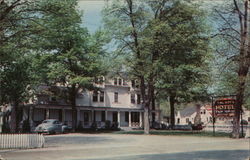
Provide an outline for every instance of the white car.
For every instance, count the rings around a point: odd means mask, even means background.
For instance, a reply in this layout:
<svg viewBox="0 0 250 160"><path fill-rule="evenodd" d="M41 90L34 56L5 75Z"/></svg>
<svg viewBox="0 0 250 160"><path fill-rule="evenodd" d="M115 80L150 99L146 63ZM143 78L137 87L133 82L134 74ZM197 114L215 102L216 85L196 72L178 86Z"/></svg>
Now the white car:
<svg viewBox="0 0 250 160"><path fill-rule="evenodd" d="M48 119L46 120L45 120L35 128L35 132L40 133L46 133L51 134L60 133L64 133L70 130L71 129L67 126L62 124L59 120L55 119Z"/></svg>

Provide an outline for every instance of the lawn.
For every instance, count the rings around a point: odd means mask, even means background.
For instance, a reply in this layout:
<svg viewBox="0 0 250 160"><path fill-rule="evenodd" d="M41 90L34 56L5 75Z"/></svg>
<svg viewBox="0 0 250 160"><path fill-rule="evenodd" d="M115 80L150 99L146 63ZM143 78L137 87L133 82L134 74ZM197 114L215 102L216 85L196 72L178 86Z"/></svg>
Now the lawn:
<svg viewBox="0 0 250 160"><path fill-rule="evenodd" d="M215 136L213 137L230 137L230 133L217 132L216 131L214 136L213 133L214 132L197 131L187 131L171 130L151 130L150 133L150 135L170 135L187 136L198 136L211 137ZM144 131L142 130L138 130L136 131L117 131L112 133L117 134L138 134L136 135L144 134Z"/></svg>

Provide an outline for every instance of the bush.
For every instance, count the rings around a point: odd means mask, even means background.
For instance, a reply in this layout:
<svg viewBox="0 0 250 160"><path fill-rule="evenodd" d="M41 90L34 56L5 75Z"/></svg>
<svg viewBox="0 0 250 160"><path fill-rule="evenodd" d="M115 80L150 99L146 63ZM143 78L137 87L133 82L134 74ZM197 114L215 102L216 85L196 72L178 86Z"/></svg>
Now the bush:
<svg viewBox="0 0 250 160"><path fill-rule="evenodd" d="M84 129L82 125L82 121L81 123L80 121L77 127L76 131L83 131Z"/></svg>
<svg viewBox="0 0 250 160"><path fill-rule="evenodd" d="M111 127L112 130L117 130L119 125L119 123L117 122L113 122L112 126Z"/></svg>
<svg viewBox="0 0 250 160"><path fill-rule="evenodd" d="M107 120L105 122L105 129L110 129L111 127L111 121Z"/></svg>
<svg viewBox="0 0 250 160"><path fill-rule="evenodd" d="M97 130L97 123L95 122L94 121L91 125L91 129L93 130Z"/></svg>

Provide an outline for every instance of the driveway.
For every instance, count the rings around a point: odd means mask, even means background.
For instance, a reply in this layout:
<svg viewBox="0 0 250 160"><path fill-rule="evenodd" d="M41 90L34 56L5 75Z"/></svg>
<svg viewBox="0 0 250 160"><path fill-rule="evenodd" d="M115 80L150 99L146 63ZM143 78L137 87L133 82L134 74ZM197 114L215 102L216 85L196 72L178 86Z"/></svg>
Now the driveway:
<svg viewBox="0 0 250 160"><path fill-rule="evenodd" d="M24 150L18 150L0 151L0 155L7 160L82 160L246 160L249 156L249 139L241 139L239 140L227 138L210 138L204 137L182 136L167 136L145 135L127 135L105 134L68 134L64 135L45 136L46 143L45 148Z"/></svg>

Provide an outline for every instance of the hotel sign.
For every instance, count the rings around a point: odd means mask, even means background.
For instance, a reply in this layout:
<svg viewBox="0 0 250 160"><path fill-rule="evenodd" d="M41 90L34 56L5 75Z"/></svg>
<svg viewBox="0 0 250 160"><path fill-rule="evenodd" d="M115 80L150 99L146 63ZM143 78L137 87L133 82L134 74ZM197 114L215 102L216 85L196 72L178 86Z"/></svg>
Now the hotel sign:
<svg viewBox="0 0 250 160"><path fill-rule="evenodd" d="M219 99L215 101L214 105L215 117L233 117L235 112L235 104L236 100L231 98L221 98L223 99Z"/></svg>

